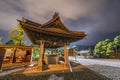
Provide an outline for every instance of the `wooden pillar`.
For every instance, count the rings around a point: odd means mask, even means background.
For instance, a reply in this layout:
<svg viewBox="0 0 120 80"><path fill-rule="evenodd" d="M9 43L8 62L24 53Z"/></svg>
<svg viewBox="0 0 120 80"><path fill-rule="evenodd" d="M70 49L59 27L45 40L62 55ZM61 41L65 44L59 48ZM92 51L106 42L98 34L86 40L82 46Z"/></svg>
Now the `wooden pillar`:
<svg viewBox="0 0 120 80"><path fill-rule="evenodd" d="M30 63L32 63L33 51L35 50L32 48L31 52L31 56Z"/></svg>
<svg viewBox="0 0 120 80"><path fill-rule="evenodd" d="M13 53L11 53L10 65L11 64L13 63L14 54L15 48L13 48Z"/></svg>
<svg viewBox="0 0 120 80"><path fill-rule="evenodd" d="M43 59L44 47L44 40L40 40L40 50L38 62L38 70L42 71L43 69L43 61L42 63Z"/></svg>
<svg viewBox="0 0 120 80"><path fill-rule="evenodd" d="M5 49L1 49L0 47L0 72L2 72L2 66L5 53L6 50Z"/></svg>
<svg viewBox="0 0 120 80"><path fill-rule="evenodd" d="M56 52L53 53L57 54L57 51L55 47L54 51Z"/></svg>
<svg viewBox="0 0 120 80"><path fill-rule="evenodd" d="M64 53L65 65L68 65L68 54L67 43L64 43Z"/></svg>
<svg viewBox="0 0 120 80"><path fill-rule="evenodd" d="M16 62L16 57L17 47L12 48L14 49L14 51L11 55L13 56L11 56L12 58L10 60L10 62L11 64Z"/></svg>

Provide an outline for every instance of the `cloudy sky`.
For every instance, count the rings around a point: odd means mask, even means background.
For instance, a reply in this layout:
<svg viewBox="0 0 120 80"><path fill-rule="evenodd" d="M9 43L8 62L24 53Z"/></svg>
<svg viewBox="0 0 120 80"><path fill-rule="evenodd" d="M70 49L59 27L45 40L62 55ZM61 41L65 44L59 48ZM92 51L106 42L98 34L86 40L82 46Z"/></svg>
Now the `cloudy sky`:
<svg viewBox="0 0 120 80"><path fill-rule="evenodd" d="M4 43L8 41L8 37L9 35L8 33L11 29L16 28L17 28L17 23L16 19L20 19L23 17L24 17L42 24L50 19L54 13L55 12L59 12L59 14L64 24L70 29L80 31L84 31L88 36L87 35L87 40L81 40L77 42L77 44L86 45L93 45L97 43L98 41L103 40L107 38L112 38L117 35L120 34L120 0L0 0L0 36L3 36L3 41ZM26 36L25 40L27 38Z"/></svg>

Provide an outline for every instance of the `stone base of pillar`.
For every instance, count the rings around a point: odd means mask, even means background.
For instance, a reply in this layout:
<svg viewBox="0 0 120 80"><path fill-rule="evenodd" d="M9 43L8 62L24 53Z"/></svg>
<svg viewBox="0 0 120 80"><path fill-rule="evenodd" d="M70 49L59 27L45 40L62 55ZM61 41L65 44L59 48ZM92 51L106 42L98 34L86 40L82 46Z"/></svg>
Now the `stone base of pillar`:
<svg viewBox="0 0 120 80"><path fill-rule="evenodd" d="M37 70L42 71L43 71L43 66L39 66L38 65Z"/></svg>
<svg viewBox="0 0 120 80"><path fill-rule="evenodd" d="M65 64L65 66L69 66L69 64Z"/></svg>
<svg viewBox="0 0 120 80"><path fill-rule="evenodd" d="M48 66L49 65L41 65L43 66L39 66L38 65L37 70L41 71L49 69Z"/></svg>
<svg viewBox="0 0 120 80"><path fill-rule="evenodd" d="M0 69L0 72L2 72L2 69Z"/></svg>

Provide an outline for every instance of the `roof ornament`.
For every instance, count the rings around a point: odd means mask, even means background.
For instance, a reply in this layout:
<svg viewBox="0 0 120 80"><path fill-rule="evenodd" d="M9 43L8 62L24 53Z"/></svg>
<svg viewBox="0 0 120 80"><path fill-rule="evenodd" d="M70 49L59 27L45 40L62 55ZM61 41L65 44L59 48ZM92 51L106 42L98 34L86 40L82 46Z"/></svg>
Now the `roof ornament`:
<svg viewBox="0 0 120 80"><path fill-rule="evenodd" d="M57 12L55 12L55 15L54 13L53 18L55 18L59 16L59 13Z"/></svg>
<svg viewBox="0 0 120 80"><path fill-rule="evenodd" d="M27 21L23 16L22 20L25 24Z"/></svg>

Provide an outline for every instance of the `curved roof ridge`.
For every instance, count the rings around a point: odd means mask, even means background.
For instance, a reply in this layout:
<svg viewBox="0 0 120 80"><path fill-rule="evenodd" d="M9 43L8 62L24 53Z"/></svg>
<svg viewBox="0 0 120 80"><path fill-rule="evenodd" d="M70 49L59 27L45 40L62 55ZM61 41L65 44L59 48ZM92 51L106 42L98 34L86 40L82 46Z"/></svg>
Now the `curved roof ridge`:
<svg viewBox="0 0 120 80"><path fill-rule="evenodd" d="M37 26L41 26L42 24L32 21L23 17L22 18L22 22L32 25Z"/></svg>
<svg viewBox="0 0 120 80"><path fill-rule="evenodd" d="M69 28L68 30L62 22L60 18L58 13L55 13L53 16L53 18L47 22L42 25L42 29L43 27L55 22L55 21L59 20L59 21L62 26L61 27L67 31L69 31Z"/></svg>
<svg viewBox="0 0 120 80"><path fill-rule="evenodd" d="M42 25L43 26L49 25L49 24L53 22L59 18L59 15L55 13L53 16L54 17L47 22Z"/></svg>

